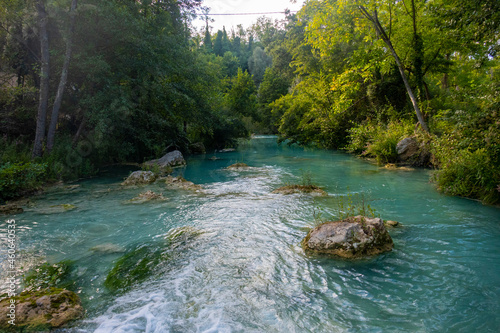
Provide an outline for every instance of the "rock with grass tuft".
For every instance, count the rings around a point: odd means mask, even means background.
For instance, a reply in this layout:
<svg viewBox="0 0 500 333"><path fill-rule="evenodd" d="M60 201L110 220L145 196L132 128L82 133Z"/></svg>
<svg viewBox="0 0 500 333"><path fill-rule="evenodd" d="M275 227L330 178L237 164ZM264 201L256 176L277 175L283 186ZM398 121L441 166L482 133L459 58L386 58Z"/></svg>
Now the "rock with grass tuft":
<svg viewBox="0 0 500 333"><path fill-rule="evenodd" d="M382 219L378 218L372 218L361 216L357 216L347 218L343 220L323 223L310 231L302 242L303 247L306 252L312 254L322 254L351 259L362 258L380 254L389 251L393 248L393 242L383 223Z"/></svg>

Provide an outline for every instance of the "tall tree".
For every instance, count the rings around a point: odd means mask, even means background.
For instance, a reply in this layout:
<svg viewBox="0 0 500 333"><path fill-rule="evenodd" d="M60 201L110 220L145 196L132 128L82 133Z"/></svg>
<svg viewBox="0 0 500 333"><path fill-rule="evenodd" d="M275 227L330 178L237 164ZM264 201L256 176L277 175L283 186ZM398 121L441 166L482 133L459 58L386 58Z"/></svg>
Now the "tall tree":
<svg viewBox="0 0 500 333"><path fill-rule="evenodd" d="M48 17L45 6L45 0L36 0L36 7L38 16L39 36L41 51L40 83L39 94L39 101L35 139L32 154L33 158L42 156L43 152L43 147L45 136L47 111L49 94L49 76L50 66L49 41L47 29L48 21Z"/></svg>
<svg viewBox="0 0 500 333"><path fill-rule="evenodd" d="M408 79L405 73L405 69L402 64L398 55L395 50L390 38L381 24L379 20L377 11L378 10L374 9L372 15L363 5L358 5L361 12L373 25L381 39L382 39L389 49L397 65L406 88L408 94L410 98L417 117L420 124L423 129L427 132L429 132L429 130L418 105L418 102L409 83Z"/></svg>
<svg viewBox="0 0 500 333"><path fill-rule="evenodd" d="M47 152L51 152L53 148L54 144L54 139L58 121L59 111L67 81L68 71L70 61L72 52L73 37L75 25L75 21L77 4L77 0L72 0L71 7L69 12L70 18L67 40L66 41L66 49L64 61L61 73L61 76L57 92L52 111L50 125L48 130L47 139Z"/></svg>

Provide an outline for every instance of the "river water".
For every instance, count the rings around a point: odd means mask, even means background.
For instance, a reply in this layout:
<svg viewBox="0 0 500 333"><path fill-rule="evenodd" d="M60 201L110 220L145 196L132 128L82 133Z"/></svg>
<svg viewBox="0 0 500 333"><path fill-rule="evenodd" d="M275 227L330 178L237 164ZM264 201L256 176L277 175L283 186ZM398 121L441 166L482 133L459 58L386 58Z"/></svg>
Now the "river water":
<svg viewBox="0 0 500 333"><path fill-rule="evenodd" d="M74 189L52 189L44 195L33 198L25 213L16 216L18 246L26 267L38 260L58 261L73 260L77 290L87 311L86 318L61 332L293 332L500 332L500 209L469 200L439 194L429 181L431 170L406 171L385 169L343 153L276 145L276 137L262 136L246 142L236 152L211 154L189 158L187 167L176 171L204 188L201 192L167 189L163 183L126 189L118 184L130 170L110 170L99 178L80 182ZM401 222L401 227L389 230L395 244L392 252L370 259L351 261L305 256L300 244L308 229L325 219L338 215L340 202L346 203L352 195L363 199L383 218ZM169 259L154 267L150 277L124 292L112 293L103 284L106 276L120 257L141 245L156 246L182 227L188 227L199 235L170 250ZM304 174L328 191L329 197L271 194L280 185L300 182ZM131 205L128 200L146 190L162 193L167 200ZM224 168L236 162L243 162L253 167L246 170L231 171ZM72 204L76 209L57 214L51 205ZM0 223L0 232L5 233L7 223L4 218ZM5 267L5 256L3 251L1 258Z"/></svg>

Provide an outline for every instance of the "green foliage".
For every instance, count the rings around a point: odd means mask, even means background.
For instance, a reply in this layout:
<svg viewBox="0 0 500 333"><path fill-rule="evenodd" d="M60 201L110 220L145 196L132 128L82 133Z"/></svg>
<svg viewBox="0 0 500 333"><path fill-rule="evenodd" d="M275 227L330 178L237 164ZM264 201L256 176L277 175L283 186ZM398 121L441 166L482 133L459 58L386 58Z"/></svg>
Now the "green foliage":
<svg viewBox="0 0 500 333"><path fill-rule="evenodd" d="M442 165L440 170L435 173L435 180L439 189L447 194L479 199L487 203L496 203L500 202L500 169L499 165L494 163L489 153L484 147L473 151L466 149L462 149L451 153L453 157L449 156L450 152L447 153L448 157L446 163Z"/></svg>
<svg viewBox="0 0 500 333"><path fill-rule="evenodd" d="M338 196L336 215L337 220L341 220L360 215L367 217L381 217L376 211L368 202L369 201L366 197L364 193L349 193L345 196Z"/></svg>
<svg viewBox="0 0 500 333"><path fill-rule="evenodd" d="M402 139L409 136L413 133L413 125L408 122L400 122L394 121L385 126L371 122L354 127L349 131L350 135L350 143L344 148L350 152L366 156L375 157L380 164L391 163L396 163L398 155L396 148L398 142Z"/></svg>
<svg viewBox="0 0 500 333"><path fill-rule="evenodd" d="M385 127L380 125L376 127L372 128L371 137L369 139L367 148L363 155L375 157L379 163L383 164L388 163L393 163L397 162L398 155L396 147L398 142L402 139L412 134L414 126L410 123L392 122Z"/></svg>
<svg viewBox="0 0 500 333"><path fill-rule="evenodd" d="M257 104L256 93L256 87L251 75L247 72L243 72L239 67L237 76L231 80L229 89L225 97L226 104L233 114L250 117L256 117Z"/></svg>
<svg viewBox="0 0 500 333"><path fill-rule="evenodd" d="M43 183L47 169L47 164L45 163L40 164L29 162L27 163L6 163L0 166L0 201L2 201L22 195L24 193L28 193L37 189Z"/></svg>
<svg viewBox="0 0 500 333"><path fill-rule="evenodd" d="M23 276L23 280L25 291L33 292L49 288L55 288L72 289L74 282L71 278L71 272L73 268L73 261L66 260L54 264L44 263L31 269Z"/></svg>

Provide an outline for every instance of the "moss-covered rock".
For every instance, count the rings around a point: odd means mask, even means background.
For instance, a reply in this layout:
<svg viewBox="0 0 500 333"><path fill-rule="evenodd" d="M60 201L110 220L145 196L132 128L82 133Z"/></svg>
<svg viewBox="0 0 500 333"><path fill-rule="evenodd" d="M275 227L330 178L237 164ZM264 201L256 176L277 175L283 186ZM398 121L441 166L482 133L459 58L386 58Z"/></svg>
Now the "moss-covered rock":
<svg viewBox="0 0 500 333"><path fill-rule="evenodd" d="M357 216L338 221L324 223L316 227L309 232L301 244L307 253L332 255L339 257L352 259L376 255L391 250L393 246L393 241L386 229L383 222L380 218L372 218L361 216Z"/></svg>
<svg viewBox="0 0 500 333"><path fill-rule="evenodd" d="M50 288L58 288L71 289L71 286L74 285L74 280L71 279L71 273L74 264L73 261L67 260L52 264L48 263L43 263L30 269L29 271L24 274L23 279L24 287L26 291L32 291Z"/></svg>
<svg viewBox="0 0 500 333"><path fill-rule="evenodd" d="M166 197L165 199L162 194L158 194L149 190L148 191L141 193L136 197L130 200L129 202L132 203L142 203L150 201L166 201Z"/></svg>
<svg viewBox="0 0 500 333"><path fill-rule="evenodd" d="M17 296L10 298L3 298L0 302L0 332L48 332L53 329L63 327L70 322L80 318L84 315L84 309L82 308L80 298L73 292L59 288L49 288L41 290L24 292ZM8 316L11 312L11 304L15 304L15 327L8 322L13 318Z"/></svg>
<svg viewBox="0 0 500 333"><path fill-rule="evenodd" d="M169 176L165 178L165 183L168 187L173 188L187 190L193 191L197 191L202 190L202 186L194 184L193 182L188 181L182 177L181 176L175 177Z"/></svg>
<svg viewBox="0 0 500 333"><path fill-rule="evenodd" d="M314 195L323 196L327 196L327 193L323 190L317 186L313 185L288 185L279 188L273 191L272 193L277 194L282 194L287 195L297 193L304 193Z"/></svg>
<svg viewBox="0 0 500 333"><path fill-rule="evenodd" d="M167 233L163 241L153 243L143 244L138 246L118 259L114 266L107 276L104 284L112 293L123 292L129 289L136 284L145 281L146 279L159 273L159 267L177 254L181 252L198 236L203 233L196 229L190 227L174 228Z"/></svg>
<svg viewBox="0 0 500 333"><path fill-rule="evenodd" d="M157 175L151 171L136 171L132 173L129 176L121 185L126 186L139 185L143 185L152 183L157 179Z"/></svg>
<svg viewBox="0 0 500 333"><path fill-rule="evenodd" d="M108 274L104 284L110 291L114 292L121 291L125 291L135 284L143 281L152 275L152 271L163 261L167 260L168 256L161 247L159 249L157 244L144 244L127 253L118 260L113 268Z"/></svg>

